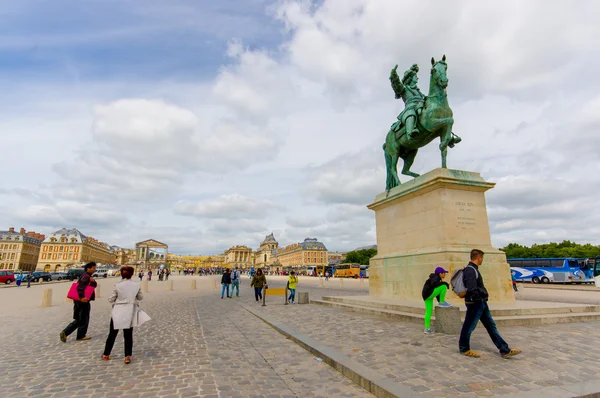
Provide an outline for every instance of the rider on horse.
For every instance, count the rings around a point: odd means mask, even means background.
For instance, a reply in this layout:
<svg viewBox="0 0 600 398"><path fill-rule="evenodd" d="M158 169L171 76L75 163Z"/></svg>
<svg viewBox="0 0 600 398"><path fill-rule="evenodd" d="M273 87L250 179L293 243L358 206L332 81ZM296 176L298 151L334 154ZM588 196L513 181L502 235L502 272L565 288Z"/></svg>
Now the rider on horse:
<svg viewBox="0 0 600 398"><path fill-rule="evenodd" d="M417 117L421 112L424 106L425 96L419 89L417 85L418 79L417 75L419 68L417 64L413 64L410 69L405 72L401 82L396 71L397 65L393 68L390 75L390 79L395 95L396 99L402 98L405 103L405 107L398 117L398 121L393 124L391 129L397 133L401 128L402 125L406 126L406 132L412 140L419 132L417 128Z"/></svg>

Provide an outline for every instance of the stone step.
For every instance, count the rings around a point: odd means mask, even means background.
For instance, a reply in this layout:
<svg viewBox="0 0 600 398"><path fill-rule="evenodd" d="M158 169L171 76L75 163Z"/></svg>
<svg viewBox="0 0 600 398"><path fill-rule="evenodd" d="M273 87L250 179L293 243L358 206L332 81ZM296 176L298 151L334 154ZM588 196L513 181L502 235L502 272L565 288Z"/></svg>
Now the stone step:
<svg viewBox="0 0 600 398"><path fill-rule="evenodd" d="M527 308L491 308L492 316L497 317L523 316L544 315L567 314L574 314L595 313L600 312L600 305L583 305L579 304L555 305L549 304L543 307L538 306L534 306ZM422 302L411 302L409 301L405 304L391 302L383 300L364 300L359 297L322 296L323 301L360 306L376 309L380 309L424 315L425 309ZM461 305L461 313L466 311L464 305ZM492 303L490 307L495 306Z"/></svg>
<svg viewBox="0 0 600 398"><path fill-rule="evenodd" d="M600 321L600 311L595 312L562 313L552 314L520 315L498 316L494 316L494 320L498 326L534 326L548 324ZM311 304L314 304L354 311L371 315L382 316L398 320L419 323L423 323L424 319L424 314L420 314L413 312L406 312L345 303L329 300L311 300ZM432 316L432 322L435 323L435 316ZM483 325L479 324L480 328Z"/></svg>

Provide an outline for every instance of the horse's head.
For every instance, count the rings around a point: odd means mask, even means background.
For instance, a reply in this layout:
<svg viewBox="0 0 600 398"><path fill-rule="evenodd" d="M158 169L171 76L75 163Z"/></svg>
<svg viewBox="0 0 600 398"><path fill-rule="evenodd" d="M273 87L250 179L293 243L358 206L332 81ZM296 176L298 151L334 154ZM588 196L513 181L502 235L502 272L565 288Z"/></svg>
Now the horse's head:
<svg viewBox="0 0 600 398"><path fill-rule="evenodd" d="M448 85L448 80L446 72L447 70L446 57L445 54L441 60L436 62L434 58L431 59L432 67L431 72L433 84L434 83L445 89Z"/></svg>

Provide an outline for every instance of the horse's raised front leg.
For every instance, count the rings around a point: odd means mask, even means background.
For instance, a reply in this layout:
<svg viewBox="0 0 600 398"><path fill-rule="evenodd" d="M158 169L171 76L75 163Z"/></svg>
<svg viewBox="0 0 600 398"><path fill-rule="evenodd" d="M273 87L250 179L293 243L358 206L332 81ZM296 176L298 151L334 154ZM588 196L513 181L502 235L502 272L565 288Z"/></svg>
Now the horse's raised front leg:
<svg viewBox="0 0 600 398"><path fill-rule="evenodd" d="M415 177L421 176L418 174L410 171L410 168L414 162L414 160L417 154L418 150L419 149L413 149L415 150L410 150L406 152L401 156L404 162L403 168L402 170L402 174L406 175L417 178Z"/></svg>

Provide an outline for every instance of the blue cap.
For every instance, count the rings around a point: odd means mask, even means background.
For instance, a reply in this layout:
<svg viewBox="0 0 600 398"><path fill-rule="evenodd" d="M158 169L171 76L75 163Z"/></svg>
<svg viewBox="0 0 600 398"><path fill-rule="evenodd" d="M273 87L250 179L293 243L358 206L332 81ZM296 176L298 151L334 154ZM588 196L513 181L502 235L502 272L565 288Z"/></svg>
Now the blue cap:
<svg viewBox="0 0 600 398"><path fill-rule="evenodd" d="M434 272L435 274L446 273L450 273L442 267L437 267Z"/></svg>

